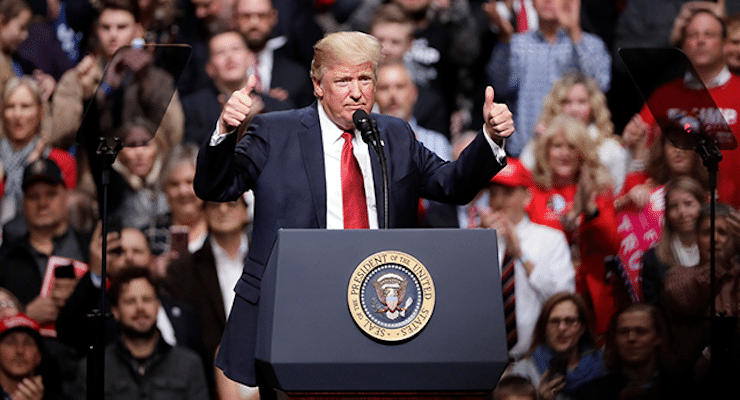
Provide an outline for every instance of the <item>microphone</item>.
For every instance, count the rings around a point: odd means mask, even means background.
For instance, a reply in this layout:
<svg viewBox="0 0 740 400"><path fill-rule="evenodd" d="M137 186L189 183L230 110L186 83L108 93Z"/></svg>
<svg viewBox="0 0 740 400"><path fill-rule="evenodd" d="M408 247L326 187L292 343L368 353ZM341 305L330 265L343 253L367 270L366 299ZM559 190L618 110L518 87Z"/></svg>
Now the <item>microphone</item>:
<svg viewBox="0 0 740 400"><path fill-rule="evenodd" d="M373 147L378 155L383 184L382 188L383 198L383 228L388 229L390 225L389 209L389 183L386 159L383 147L380 144L380 139L376 121L370 118L368 114L363 110L356 110L353 115L353 121L356 128L360 130L363 141Z"/></svg>
<svg viewBox="0 0 740 400"><path fill-rule="evenodd" d="M375 123L364 110L357 110L353 115L353 121L356 128L360 130L361 136L364 142L371 145L376 146L379 139L379 135L377 131L377 126Z"/></svg>

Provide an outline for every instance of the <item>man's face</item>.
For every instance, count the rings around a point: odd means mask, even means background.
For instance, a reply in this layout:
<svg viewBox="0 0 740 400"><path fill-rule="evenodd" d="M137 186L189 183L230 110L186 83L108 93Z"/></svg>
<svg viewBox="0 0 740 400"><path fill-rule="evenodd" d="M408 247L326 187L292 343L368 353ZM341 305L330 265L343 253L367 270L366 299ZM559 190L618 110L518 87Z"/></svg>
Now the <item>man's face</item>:
<svg viewBox="0 0 740 400"><path fill-rule="evenodd" d="M66 189L62 183L50 183L42 181L38 181L29 185L24 192L23 201L23 205L24 213L28 227L33 230L57 230L66 223L68 215L68 197Z"/></svg>
<svg viewBox="0 0 740 400"><path fill-rule="evenodd" d="M32 13L30 9L24 9L15 17L7 21L3 21L0 31L0 45L4 51L8 54L14 53L21 44L27 39L29 34L28 30L32 17Z"/></svg>
<svg viewBox="0 0 740 400"><path fill-rule="evenodd" d="M504 213L513 223L518 223L526 212L525 208L529 201L529 193L526 187L511 187L499 184L493 184L490 188L490 196L489 198L491 210Z"/></svg>
<svg viewBox="0 0 740 400"><path fill-rule="evenodd" d="M558 14L563 7L563 1L572 1L570 0L534 0L533 5L537 13L538 17L541 21L554 21L558 19Z"/></svg>
<svg viewBox="0 0 740 400"><path fill-rule="evenodd" d="M389 63L402 62L404 54L411 49L413 41L413 25L409 24L393 23L381 23L373 27L370 33L380 41L382 47L383 61Z"/></svg>
<svg viewBox="0 0 740 400"><path fill-rule="evenodd" d="M378 76L376 99L381 113L404 119L408 121L411 117L418 93L416 87L402 64L394 64L381 67Z"/></svg>
<svg viewBox="0 0 740 400"><path fill-rule="evenodd" d="M644 365L656 357L657 353L657 348L660 343L660 338L657 331L653 325L652 319L649 313L645 311L635 311L622 314L618 320L616 332L616 345L618 354L621 360L629 366L636 367Z"/></svg>
<svg viewBox="0 0 740 400"><path fill-rule="evenodd" d="M152 262L152 254L148 244L146 236L139 230L135 228L123 228L121 231L121 252L120 256L117 260L118 267L129 266L135 266L149 268Z"/></svg>
<svg viewBox="0 0 740 400"><path fill-rule="evenodd" d="M177 222L182 222L189 218L193 218L201 215L203 202L194 192L193 184L195 172L195 166L189 162L180 162L172 171L168 180L165 185L164 190L173 215L173 219Z"/></svg>
<svg viewBox="0 0 740 400"><path fill-rule="evenodd" d="M124 333L130 336L143 337L151 337L156 328L157 316L158 310L160 306L160 302L156 294L155 289L146 278L137 278L123 285L118 304L112 306L112 310L115 318Z"/></svg>
<svg viewBox="0 0 740 400"><path fill-rule="evenodd" d="M272 30L278 19L277 9L276 11L269 0L238 0L236 7L236 22L237 28L245 39L249 48L256 52L261 51L265 46L271 35Z"/></svg>
<svg viewBox="0 0 740 400"><path fill-rule="evenodd" d="M15 379L21 379L35 375L36 368L41 364L41 354L35 339L27 332L20 330L8 332L0 341L0 369L9 376Z"/></svg>
<svg viewBox="0 0 740 400"><path fill-rule="evenodd" d="M206 71L214 82L218 85L233 85L246 81L248 67L254 63L254 55L248 50L244 41L237 32L227 32L215 36L210 40L209 47L210 56L206 66Z"/></svg>
<svg viewBox="0 0 740 400"><path fill-rule="evenodd" d="M716 68L724 65L724 42L722 36L722 28L721 24L717 19L706 13L699 13L691 20L685 30L685 35L682 48L693 65L698 68Z"/></svg>
<svg viewBox="0 0 740 400"><path fill-rule="evenodd" d="M216 202L206 202L205 207L207 224L210 232L217 234L236 234L241 233L248 222L248 214L246 204L241 199L231 202L218 203Z"/></svg>
<svg viewBox="0 0 740 400"><path fill-rule="evenodd" d="M353 129L354 125L352 117L355 111L362 109L369 114L373 106L375 98L375 80L372 63L368 62L357 65L349 65L336 62L328 67L321 81L313 80L314 90L328 116L340 129L347 130Z"/></svg>
<svg viewBox="0 0 740 400"><path fill-rule="evenodd" d="M138 25L133 14L125 10L105 9L100 15L96 27L96 33L99 41L99 45L106 59L110 59L116 51L122 46L130 44L135 38L140 37L141 32L139 23Z"/></svg>
<svg viewBox="0 0 740 400"><path fill-rule="evenodd" d="M728 32L728 37L726 41L725 48L725 52L726 62L730 68L736 71L740 70L740 24L732 30Z"/></svg>

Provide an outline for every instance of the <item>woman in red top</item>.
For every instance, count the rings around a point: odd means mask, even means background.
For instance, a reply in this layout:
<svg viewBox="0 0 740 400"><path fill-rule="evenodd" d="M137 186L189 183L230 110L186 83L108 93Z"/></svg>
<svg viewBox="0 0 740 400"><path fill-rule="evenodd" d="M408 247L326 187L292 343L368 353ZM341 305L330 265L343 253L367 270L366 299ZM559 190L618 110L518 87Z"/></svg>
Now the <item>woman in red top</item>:
<svg viewBox="0 0 740 400"><path fill-rule="evenodd" d="M596 142L589 135L586 126L575 118L564 115L553 120L536 142L534 152L536 161L532 173L536 184L532 191L532 199L527 208L531 221L563 230L568 237L573 253L574 264L579 265L577 271L577 290L590 300L595 318L595 334L601 334L607 331L609 320L616 307L611 286L605 278L604 258L618 253L619 238L611 188L611 179L607 170L599 161Z"/></svg>

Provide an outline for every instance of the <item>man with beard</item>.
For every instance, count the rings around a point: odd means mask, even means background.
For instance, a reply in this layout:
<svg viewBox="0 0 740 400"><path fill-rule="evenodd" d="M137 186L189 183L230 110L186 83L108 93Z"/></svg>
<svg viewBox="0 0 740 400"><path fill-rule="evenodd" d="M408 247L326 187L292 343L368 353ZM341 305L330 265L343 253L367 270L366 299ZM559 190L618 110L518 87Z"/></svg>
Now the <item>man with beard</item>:
<svg viewBox="0 0 740 400"><path fill-rule="evenodd" d="M208 398L208 389L200 358L193 351L182 347L173 347L166 343L157 327L157 316L160 304L155 285L148 269L137 267L127 267L119 272L111 281L109 292L112 312L119 327L120 337L105 348L105 398L110 400L139 398L140 399L188 399L199 400ZM82 399L86 391L86 363L83 362L78 373L77 397Z"/></svg>
<svg viewBox="0 0 740 400"><path fill-rule="evenodd" d="M309 78L308 70L290 57L286 37L282 36L271 38L272 31L278 22L278 12L273 6L271 0L237 0L235 7L235 25L237 29L243 36L250 51L254 53L256 61L253 71L259 82L255 88L256 92L266 94L283 101L288 100L299 107L307 106L314 100L312 84Z"/></svg>

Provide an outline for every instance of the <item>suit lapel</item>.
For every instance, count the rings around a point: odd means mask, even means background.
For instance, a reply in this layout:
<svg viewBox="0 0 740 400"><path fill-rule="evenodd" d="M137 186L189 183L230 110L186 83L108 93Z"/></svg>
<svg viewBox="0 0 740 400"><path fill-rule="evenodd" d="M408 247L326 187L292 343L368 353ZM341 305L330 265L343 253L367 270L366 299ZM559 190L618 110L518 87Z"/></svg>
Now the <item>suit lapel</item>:
<svg viewBox="0 0 740 400"><path fill-rule="evenodd" d="M305 171L308 177L309 185L313 199L315 216L319 224L319 228L326 229L326 212L327 208L326 191L326 181L323 149L320 125L318 119L317 102L313 102L312 106L303 109L304 113L301 120L306 129L298 134L299 141L303 157Z"/></svg>

